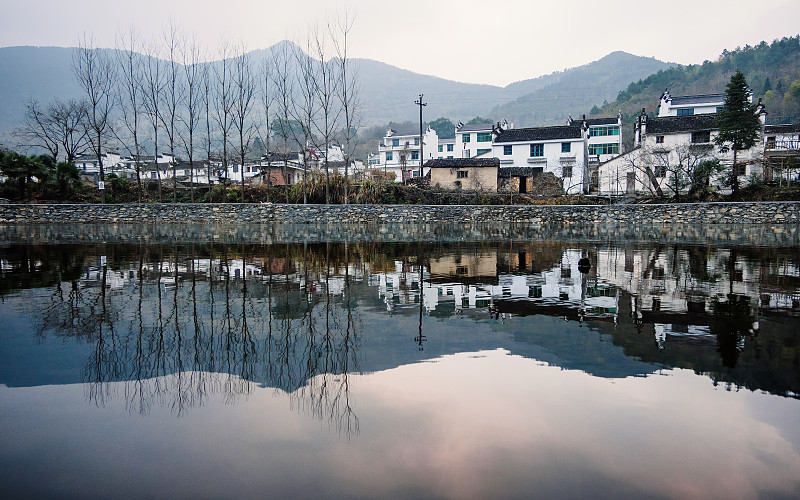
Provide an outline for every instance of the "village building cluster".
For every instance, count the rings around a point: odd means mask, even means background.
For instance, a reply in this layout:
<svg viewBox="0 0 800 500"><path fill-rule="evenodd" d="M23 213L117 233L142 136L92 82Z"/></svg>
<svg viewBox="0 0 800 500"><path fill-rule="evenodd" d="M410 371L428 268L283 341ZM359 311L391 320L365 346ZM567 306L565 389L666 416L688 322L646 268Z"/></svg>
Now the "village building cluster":
<svg viewBox="0 0 800 500"><path fill-rule="evenodd" d="M445 189L490 192L534 193L543 175L564 194L595 194L603 196L658 195L672 196L686 191L693 168L708 160L717 160L722 168L710 182L722 179L722 169L731 169L733 162L733 151L721 151L714 141L718 131L716 114L724 104L725 94L672 96L668 90L662 94L656 116L650 116L644 108L636 119L633 129L633 147L624 151L622 116L599 118L569 118L564 125L518 128L505 120L489 124L456 124L453 138L440 139L436 130L388 130L366 163L351 161L347 169L347 175L356 180L381 171L384 178L400 182L426 179L430 186ZM244 163L211 158L193 164L164 154L137 158L109 152L102 155L106 173L134 179L138 165L144 180L172 180L174 176L178 182L210 185L226 181L253 184L285 185L301 182L306 175L327 167L330 172L345 173L345 158L341 147L332 145L325 150L304 149L285 153L272 152ZM755 178L768 179L782 176L790 181L800 180L800 172L783 168L783 161L800 152L800 125L766 125L767 113L759 99L756 111L761 124L760 141L748 150L738 151L736 174L743 186ZM74 161L80 172L88 176L99 175L97 158L82 155Z"/></svg>

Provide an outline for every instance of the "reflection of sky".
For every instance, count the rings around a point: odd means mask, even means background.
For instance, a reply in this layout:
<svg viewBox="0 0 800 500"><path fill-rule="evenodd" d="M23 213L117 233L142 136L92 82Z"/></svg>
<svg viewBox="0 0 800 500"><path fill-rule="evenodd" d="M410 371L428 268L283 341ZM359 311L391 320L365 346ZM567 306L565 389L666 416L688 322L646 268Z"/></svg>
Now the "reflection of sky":
<svg viewBox="0 0 800 500"><path fill-rule="evenodd" d="M596 497L747 498L800 495L800 433L795 429L800 401L744 391L729 392L686 370L672 370L648 376L609 380L559 368L497 350L452 355L371 374L349 377L351 403L360 423L360 432L346 439L324 417L322 423L292 403L293 395L252 386L248 397L231 407L221 395L179 418L172 416L169 401L142 417L126 409L123 397L110 398L102 408L86 402L83 384L17 389L0 388L1 446L4 465L0 477L10 494L129 496L192 497L323 496L488 498L500 496L549 497ZM40 412L44 404L58 411ZM112 384L111 393L123 386Z"/></svg>

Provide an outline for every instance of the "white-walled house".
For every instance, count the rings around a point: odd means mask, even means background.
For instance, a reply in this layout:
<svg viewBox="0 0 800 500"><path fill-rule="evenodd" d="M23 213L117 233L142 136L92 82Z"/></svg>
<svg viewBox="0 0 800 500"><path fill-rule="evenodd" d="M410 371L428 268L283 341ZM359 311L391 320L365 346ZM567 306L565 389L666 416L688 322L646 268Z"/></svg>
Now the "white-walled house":
<svg viewBox="0 0 800 500"><path fill-rule="evenodd" d="M493 132L498 129L504 130L510 128L505 121L496 125L491 123L487 124L477 124L465 125L461 123L457 124L455 131L454 150L452 154L453 158L472 158L478 156L482 156L492 152Z"/></svg>
<svg viewBox="0 0 800 500"><path fill-rule="evenodd" d="M606 195L618 195L640 193L652 194L660 191L665 195L674 195L676 190L683 192L688 189L688 171L701 162L718 159L722 165L731 168L733 161L733 151L721 152L714 142L718 130L716 113L706 113L690 115L677 115L649 118L643 109L634 126L634 150L604 163L599 166L599 193ZM760 140L755 147L737 153L737 173L741 183L746 184L747 178L753 173L761 174L764 148ZM760 104L757 111L763 127L767 114Z"/></svg>
<svg viewBox="0 0 800 500"><path fill-rule="evenodd" d="M503 130L496 134L493 144L493 156L500 159L499 177L511 179L511 190L526 193L529 189L529 180L534 176L541 173L551 173L563 181L564 192L571 194L581 193L584 189L584 182L587 176L588 136L588 128L581 126L553 126L549 127L525 128Z"/></svg>
<svg viewBox="0 0 800 500"><path fill-rule="evenodd" d="M455 138L449 138L445 139L439 138L438 141L437 159L452 159L456 158L455 149Z"/></svg>
<svg viewBox="0 0 800 500"><path fill-rule="evenodd" d="M661 96L658 112L658 117L677 116L688 116L702 114L711 114L716 113L724 106L725 94L723 93L673 97L667 89Z"/></svg>
<svg viewBox="0 0 800 500"><path fill-rule="evenodd" d="M388 130L379 147L380 163L372 167L384 170L395 174L395 181L402 182L408 179L419 177L421 164L420 155L424 155L425 161L436 158L438 154L438 133L429 126L422 137L422 144L420 144L420 137L418 132L407 132L401 133L392 129ZM423 167L422 176L427 175L429 169Z"/></svg>

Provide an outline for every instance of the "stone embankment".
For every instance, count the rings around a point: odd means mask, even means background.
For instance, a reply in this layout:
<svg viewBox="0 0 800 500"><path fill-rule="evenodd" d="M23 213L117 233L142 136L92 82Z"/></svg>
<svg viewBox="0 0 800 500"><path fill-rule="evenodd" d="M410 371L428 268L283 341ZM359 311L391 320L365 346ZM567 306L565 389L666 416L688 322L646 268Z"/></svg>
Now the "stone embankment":
<svg viewBox="0 0 800 500"><path fill-rule="evenodd" d="M0 223L51 224L56 223L131 224L148 223L325 224L464 223L603 224L637 225L646 224L800 224L800 202L746 202L741 203L662 204L652 205L476 206L463 205L451 206L397 205L294 205L270 204L0 204Z"/></svg>

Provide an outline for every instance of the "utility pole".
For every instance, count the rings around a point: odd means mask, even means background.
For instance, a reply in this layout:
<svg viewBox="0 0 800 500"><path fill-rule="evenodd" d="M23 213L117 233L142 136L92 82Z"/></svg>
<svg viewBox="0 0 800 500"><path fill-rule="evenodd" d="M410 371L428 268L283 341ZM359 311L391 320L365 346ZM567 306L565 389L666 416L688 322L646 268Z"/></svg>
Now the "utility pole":
<svg viewBox="0 0 800 500"><path fill-rule="evenodd" d="M420 161L419 176L421 180L423 173L424 154L423 141L423 107L427 105L427 103L423 103L423 94L419 94L419 100L414 102L419 106L420 118L419 122L420 126L420 136L419 140L420 144Z"/></svg>

